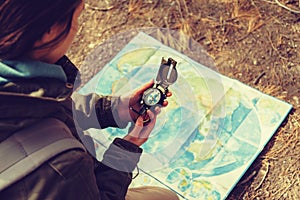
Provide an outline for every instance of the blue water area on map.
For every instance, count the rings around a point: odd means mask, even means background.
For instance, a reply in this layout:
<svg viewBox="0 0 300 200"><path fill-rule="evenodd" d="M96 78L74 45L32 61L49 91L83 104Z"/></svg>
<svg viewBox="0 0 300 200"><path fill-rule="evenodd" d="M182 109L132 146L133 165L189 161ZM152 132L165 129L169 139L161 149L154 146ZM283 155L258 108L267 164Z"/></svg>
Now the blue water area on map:
<svg viewBox="0 0 300 200"><path fill-rule="evenodd" d="M170 165L171 168L180 167L185 167L193 171L194 171L194 178L202 176L215 176L229 172L242 166L253 157L257 151L260 142L261 132L258 119L255 111L247 107L241 103L239 103L237 108L235 108L231 115L228 115L223 118L214 119L214 123L222 124L218 128L215 133L204 136L199 132L195 134L195 136L192 141L187 141L186 147L187 146L194 142L198 141L203 142L212 141L214 136L217 141L211 146L210 153L211 155L206 157L199 161L195 161L197 157L197 152L190 152L189 150L185 151L181 157L175 160ZM203 154L205 152L198 152Z"/></svg>

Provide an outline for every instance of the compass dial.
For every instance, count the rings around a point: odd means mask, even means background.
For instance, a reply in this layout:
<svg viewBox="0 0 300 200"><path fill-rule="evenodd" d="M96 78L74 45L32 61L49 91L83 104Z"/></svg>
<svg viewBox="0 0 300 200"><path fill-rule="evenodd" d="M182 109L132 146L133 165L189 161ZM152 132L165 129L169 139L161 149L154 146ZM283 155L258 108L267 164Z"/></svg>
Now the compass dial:
<svg viewBox="0 0 300 200"><path fill-rule="evenodd" d="M159 89L155 88L149 88L149 89L145 91L142 98L145 104L149 106L153 106L159 103L161 99L161 93Z"/></svg>

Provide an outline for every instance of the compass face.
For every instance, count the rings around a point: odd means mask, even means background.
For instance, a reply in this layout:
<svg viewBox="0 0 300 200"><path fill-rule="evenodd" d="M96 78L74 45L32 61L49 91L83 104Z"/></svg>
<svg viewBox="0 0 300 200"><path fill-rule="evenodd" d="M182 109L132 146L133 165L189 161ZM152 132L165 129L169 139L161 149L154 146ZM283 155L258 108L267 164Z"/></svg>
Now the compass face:
<svg viewBox="0 0 300 200"><path fill-rule="evenodd" d="M161 98L161 93L159 89L155 88L151 88L147 90L146 90L143 95L143 97L142 97L145 104L149 106L153 106L159 103L159 102Z"/></svg>

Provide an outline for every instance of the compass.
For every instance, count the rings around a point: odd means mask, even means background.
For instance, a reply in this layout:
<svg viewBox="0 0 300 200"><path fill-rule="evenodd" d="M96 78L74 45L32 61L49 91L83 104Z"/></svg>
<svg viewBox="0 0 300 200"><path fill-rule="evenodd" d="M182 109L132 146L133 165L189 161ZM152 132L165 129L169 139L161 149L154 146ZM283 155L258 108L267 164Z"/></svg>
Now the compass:
<svg viewBox="0 0 300 200"><path fill-rule="evenodd" d="M168 88L171 85L177 80L177 71L176 66L177 62L173 59L169 57L166 61L163 57L161 63L161 64L159 69L157 75L155 82L152 88L147 89L143 94L141 100L141 108L139 111L133 110L137 113L141 115L145 115L146 111L149 109L155 108L157 106L162 106L165 99L167 98Z"/></svg>
<svg viewBox="0 0 300 200"><path fill-rule="evenodd" d="M156 88L149 88L149 89L145 91L142 97L143 101L144 104L148 106L153 106L160 103L160 102L163 98L161 97L163 96L162 91Z"/></svg>

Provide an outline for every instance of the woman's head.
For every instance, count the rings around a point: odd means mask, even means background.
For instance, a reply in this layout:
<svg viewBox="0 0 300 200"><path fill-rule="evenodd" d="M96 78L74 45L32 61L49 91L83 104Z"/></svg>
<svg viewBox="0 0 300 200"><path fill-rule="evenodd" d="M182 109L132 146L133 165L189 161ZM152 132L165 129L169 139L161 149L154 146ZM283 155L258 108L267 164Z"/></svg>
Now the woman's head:
<svg viewBox="0 0 300 200"><path fill-rule="evenodd" d="M0 0L0 59L7 59L30 58L37 59L48 62L53 62L65 53L77 31L78 25L77 19L79 16L83 7L83 0L19 0Z"/></svg>

